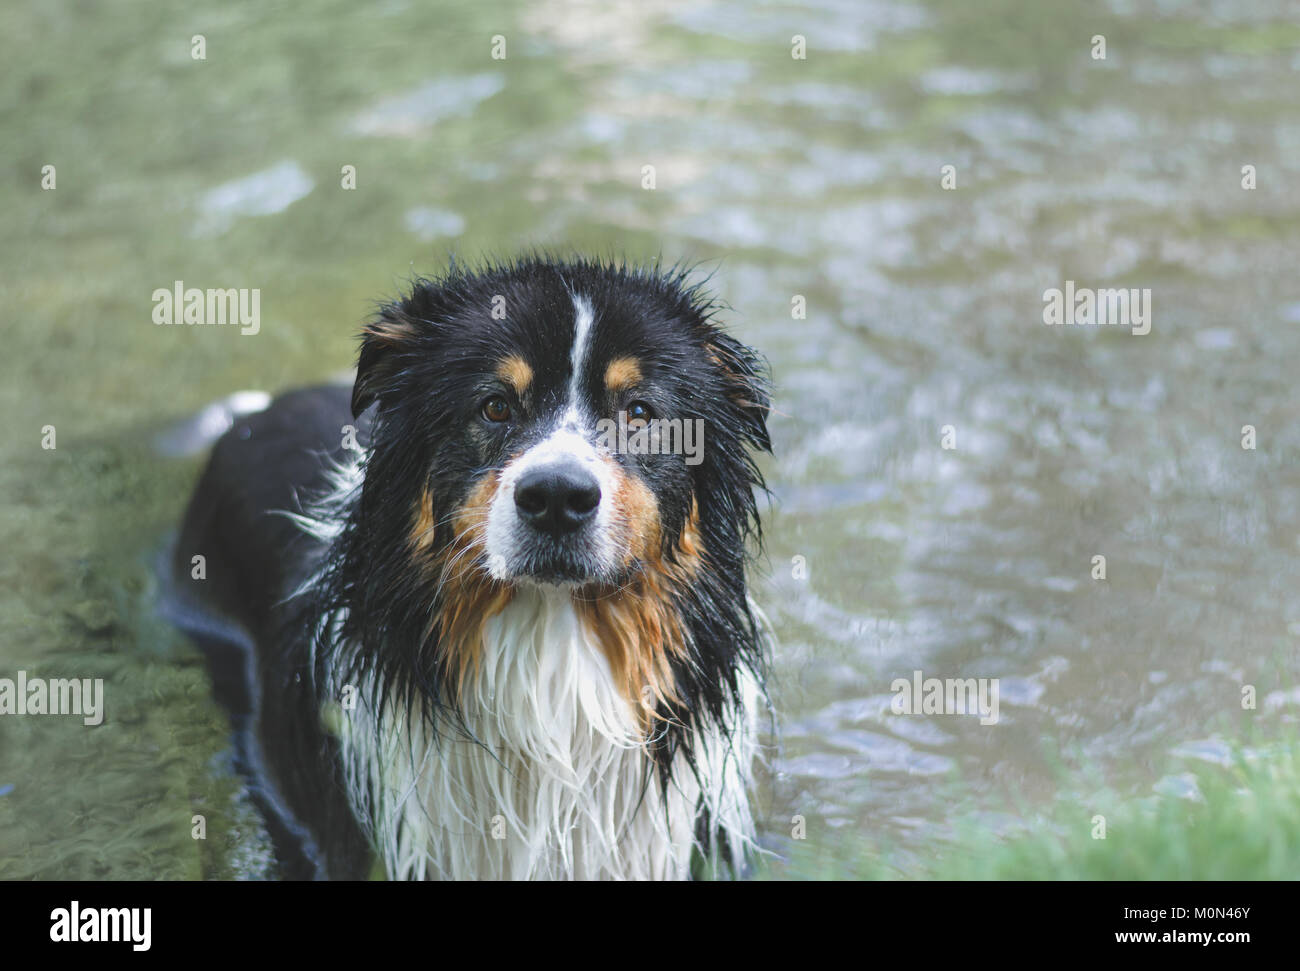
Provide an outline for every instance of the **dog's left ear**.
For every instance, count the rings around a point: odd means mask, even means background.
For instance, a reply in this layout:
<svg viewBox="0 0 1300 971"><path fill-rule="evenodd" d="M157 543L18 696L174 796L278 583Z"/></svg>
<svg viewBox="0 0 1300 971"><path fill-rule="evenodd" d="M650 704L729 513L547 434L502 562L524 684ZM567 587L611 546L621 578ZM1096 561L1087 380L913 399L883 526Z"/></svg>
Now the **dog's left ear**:
<svg viewBox="0 0 1300 971"><path fill-rule="evenodd" d="M400 372L404 355L413 344L417 335L415 325L392 307L383 309L378 319L367 326L363 333L351 403L353 418L358 418L376 400L382 400L395 392L395 378Z"/></svg>
<svg viewBox="0 0 1300 971"><path fill-rule="evenodd" d="M725 375L726 395L738 418L741 433L750 447L763 451L771 452L771 442L767 427L770 404L766 365L755 350L724 333L718 332L709 340L708 353Z"/></svg>

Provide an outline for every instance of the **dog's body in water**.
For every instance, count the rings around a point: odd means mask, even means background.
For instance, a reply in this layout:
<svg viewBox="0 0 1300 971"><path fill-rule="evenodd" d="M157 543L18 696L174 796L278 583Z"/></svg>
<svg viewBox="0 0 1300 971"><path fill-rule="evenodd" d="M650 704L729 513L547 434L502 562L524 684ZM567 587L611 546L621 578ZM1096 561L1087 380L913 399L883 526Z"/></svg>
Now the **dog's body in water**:
<svg viewBox="0 0 1300 971"><path fill-rule="evenodd" d="M739 869L753 845L750 784L763 691L766 636L745 585L746 547L758 542L756 452L768 450L766 386L758 356L712 323L712 307L680 274L594 262L532 258L416 283L410 295L383 308L363 332L355 385L295 391L238 420L218 442L188 509L174 554L181 622L228 671L224 692L244 732L244 762L254 773L286 876L358 878L381 866L389 878L674 878ZM690 422L704 434L693 457L670 448L615 448L599 428L613 419L634 437Z"/></svg>

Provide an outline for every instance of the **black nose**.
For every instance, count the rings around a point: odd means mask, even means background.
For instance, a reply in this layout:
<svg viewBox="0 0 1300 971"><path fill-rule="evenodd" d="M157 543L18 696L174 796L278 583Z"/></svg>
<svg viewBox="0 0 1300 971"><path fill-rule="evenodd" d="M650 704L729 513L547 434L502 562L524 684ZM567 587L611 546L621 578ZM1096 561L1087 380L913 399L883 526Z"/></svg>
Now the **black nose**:
<svg viewBox="0 0 1300 971"><path fill-rule="evenodd" d="M602 495L595 477L580 467L569 464L544 466L524 473L516 483L514 495L519 517L525 522L542 531L557 536L574 531L594 516Z"/></svg>

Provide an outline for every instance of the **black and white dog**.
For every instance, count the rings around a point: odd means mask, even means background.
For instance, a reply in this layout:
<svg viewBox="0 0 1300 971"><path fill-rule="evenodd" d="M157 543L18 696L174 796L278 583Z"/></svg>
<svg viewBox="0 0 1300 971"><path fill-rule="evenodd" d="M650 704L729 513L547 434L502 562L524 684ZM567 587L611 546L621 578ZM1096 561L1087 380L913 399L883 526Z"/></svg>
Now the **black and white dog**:
<svg viewBox="0 0 1300 971"><path fill-rule="evenodd" d="M755 452L768 450L768 394L759 357L712 322L713 305L677 271L532 257L418 282L408 297L383 307L364 331L354 387L299 390L240 420L219 440L189 506L175 552L174 570L185 606L181 622L213 655L248 659L230 696L246 730L246 750L287 876L366 877L378 860L389 878L677 878L735 868L754 845L749 792L768 638L745 585L746 542L759 543Z"/></svg>

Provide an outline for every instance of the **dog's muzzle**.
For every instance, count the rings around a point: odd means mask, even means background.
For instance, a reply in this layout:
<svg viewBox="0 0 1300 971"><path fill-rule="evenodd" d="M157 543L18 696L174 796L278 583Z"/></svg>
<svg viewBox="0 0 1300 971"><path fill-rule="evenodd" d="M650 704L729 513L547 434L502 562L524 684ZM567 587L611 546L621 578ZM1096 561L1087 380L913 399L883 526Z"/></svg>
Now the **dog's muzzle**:
<svg viewBox="0 0 1300 971"><path fill-rule="evenodd" d="M489 571L500 580L528 579L545 584L580 584L609 581L617 575L620 560L616 534L616 514L613 505L619 490L614 471L595 446L573 427L563 426L525 452L503 470L500 487L489 516L487 539Z"/></svg>
<svg viewBox="0 0 1300 971"><path fill-rule="evenodd" d="M558 539L576 532L594 519L601 497L600 485L591 473L575 462L561 461L528 470L515 484L514 497L518 517L526 526Z"/></svg>

